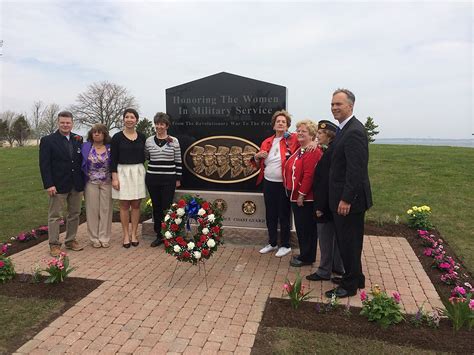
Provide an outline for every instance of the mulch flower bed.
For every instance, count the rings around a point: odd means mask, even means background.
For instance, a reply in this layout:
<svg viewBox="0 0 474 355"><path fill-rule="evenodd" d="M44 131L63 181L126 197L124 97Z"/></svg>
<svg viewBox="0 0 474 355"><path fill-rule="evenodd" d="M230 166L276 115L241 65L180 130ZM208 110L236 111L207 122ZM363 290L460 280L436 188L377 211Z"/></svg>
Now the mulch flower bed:
<svg viewBox="0 0 474 355"><path fill-rule="evenodd" d="M58 313L51 314L50 317L18 337L8 343L8 353L12 353L30 339L41 330L91 292L101 285L103 281L92 279L69 277L64 282L56 284L47 284L43 282L47 277L41 276L38 283L33 283L31 274L17 274L15 278L4 284L0 284L0 295L16 298L29 298L54 299L63 301L64 303Z"/></svg>
<svg viewBox="0 0 474 355"><path fill-rule="evenodd" d="M463 329L457 333L453 332L451 322L446 319L440 321L439 328L435 329L425 326L416 327L408 322L402 322L384 329L376 324L368 322L366 317L359 315L361 308L353 307L349 309L350 315L346 314L345 306L339 306L334 310L324 311L326 304L319 304L319 312L316 302L302 302L297 310L292 309L290 300L284 299L270 298L267 302L252 351L253 354L271 354L271 342L276 340L265 336L265 328L284 327L302 329L324 333L334 333L351 337L378 340L403 346L411 346L425 350L442 351L453 353L465 354L472 353L472 346L474 342L474 332Z"/></svg>

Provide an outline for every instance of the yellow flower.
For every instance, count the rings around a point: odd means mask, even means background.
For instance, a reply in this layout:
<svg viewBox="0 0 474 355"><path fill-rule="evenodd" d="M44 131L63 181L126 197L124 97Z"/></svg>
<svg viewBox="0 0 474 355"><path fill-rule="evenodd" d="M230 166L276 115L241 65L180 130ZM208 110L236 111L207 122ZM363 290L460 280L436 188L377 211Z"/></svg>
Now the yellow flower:
<svg viewBox="0 0 474 355"><path fill-rule="evenodd" d="M374 296L375 296L381 293L381 289L380 289L379 285L375 284L372 288L372 292Z"/></svg>
<svg viewBox="0 0 474 355"><path fill-rule="evenodd" d="M152 206L152 202L151 199L148 199L146 202L146 206Z"/></svg>
<svg viewBox="0 0 474 355"><path fill-rule="evenodd" d="M414 212L413 211L412 209L409 209L406 213L410 215Z"/></svg>

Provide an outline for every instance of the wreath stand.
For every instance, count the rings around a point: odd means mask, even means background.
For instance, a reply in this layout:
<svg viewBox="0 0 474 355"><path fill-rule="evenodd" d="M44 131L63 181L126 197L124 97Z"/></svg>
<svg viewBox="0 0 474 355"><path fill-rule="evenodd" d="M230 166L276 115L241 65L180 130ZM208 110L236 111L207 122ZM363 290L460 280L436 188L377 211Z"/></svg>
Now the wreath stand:
<svg viewBox="0 0 474 355"><path fill-rule="evenodd" d="M201 275L201 262L202 264L204 274L204 278L206 287L206 291L208 291L207 274L205 266L205 259L200 259L202 260L197 263L198 267L198 274ZM170 287L173 279L176 272L177 267L180 262L179 260L176 260L176 263L172 274L169 281L168 287Z"/></svg>

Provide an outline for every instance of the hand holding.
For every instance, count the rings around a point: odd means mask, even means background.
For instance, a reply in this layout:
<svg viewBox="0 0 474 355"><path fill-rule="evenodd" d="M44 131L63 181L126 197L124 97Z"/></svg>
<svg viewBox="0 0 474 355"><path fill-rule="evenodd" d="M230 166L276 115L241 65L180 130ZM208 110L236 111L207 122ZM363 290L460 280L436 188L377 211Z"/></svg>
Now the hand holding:
<svg viewBox="0 0 474 355"><path fill-rule="evenodd" d="M321 211L319 210L318 210L316 210L316 216L319 218L325 214Z"/></svg>
<svg viewBox="0 0 474 355"><path fill-rule="evenodd" d="M349 214L351 206L352 205L342 200L339 203L337 211L338 214L342 216L346 216Z"/></svg>
<svg viewBox="0 0 474 355"><path fill-rule="evenodd" d="M119 191L120 189L120 184L118 179L113 179L112 182L112 186L115 190Z"/></svg>
<svg viewBox="0 0 474 355"><path fill-rule="evenodd" d="M52 197L56 195L57 193L56 187L54 186L52 186L47 189L46 190L49 196Z"/></svg>
<svg viewBox="0 0 474 355"><path fill-rule="evenodd" d="M301 195L301 193L298 197L296 202L299 207L302 207L304 204L304 195Z"/></svg>

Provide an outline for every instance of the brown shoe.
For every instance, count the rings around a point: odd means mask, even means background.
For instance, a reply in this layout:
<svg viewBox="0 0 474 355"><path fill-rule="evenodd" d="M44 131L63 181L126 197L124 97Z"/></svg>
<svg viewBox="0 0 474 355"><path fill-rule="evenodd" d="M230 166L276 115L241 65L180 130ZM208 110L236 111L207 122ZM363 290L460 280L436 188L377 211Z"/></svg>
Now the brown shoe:
<svg viewBox="0 0 474 355"><path fill-rule="evenodd" d="M101 244L103 248L109 248L110 245L108 245L110 244L106 242L102 242Z"/></svg>
<svg viewBox="0 0 474 355"><path fill-rule="evenodd" d="M94 248L101 248L101 246L102 246L100 242L93 242L92 245Z"/></svg>
<svg viewBox="0 0 474 355"><path fill-rule="evenodd" d="M75 251L79 251L83 250L83 247L79 245L79 244L76 240L72 240L74 241L65 244L66 249L69 249Z"/></svg>
<svg viewBox="0 0 474 355"><path fill-rule="evenodd" d="M58 257L60 255L61 251L61 249L59 245L50 245L50 255L53 257Z"/></svg>

